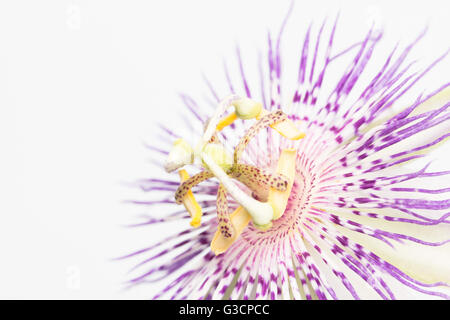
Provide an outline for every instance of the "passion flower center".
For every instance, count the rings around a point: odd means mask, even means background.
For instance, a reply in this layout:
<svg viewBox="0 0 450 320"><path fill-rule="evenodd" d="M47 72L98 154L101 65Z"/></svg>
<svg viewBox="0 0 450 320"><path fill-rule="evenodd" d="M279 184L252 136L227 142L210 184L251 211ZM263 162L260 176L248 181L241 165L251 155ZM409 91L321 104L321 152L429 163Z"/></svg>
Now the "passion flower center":
<svg viewBox="0 0 450 320"><path fill-rule="evenodd" d="M212 248L216 255L226 250L237 238L251 219L259 230L266 231L272 227L272 221L280 218L285 211L292 185L295 172L296 151L292 149L283 150L281 154L276 172L269 172L257 167L245 164L240 162L241 157L251 139L255 137L260 130L271 127L285 137L294 140L305 137L282 111L268 112L262 108L262 104L249 99L233 95L220 102L212 118L208 120L203 136L195 149L191 148L188 143L183 140L177 140L167 160L165 167L168 172L181 168L185 165L195 163L201 166L202 171L192 177L188 177L186 171L180 172L182 182L175 194L175 199L178 204L183 204L192 217L191 225L200 226L201 209L191 191L192 187L203 181L213 177L217 178L220 183L217 195L217 212L219 224L219 228L212 242ZM219 141L217 132L234 122L238 118L245 120L254 119L258 120L245 133L235 148L233 158L228 154L224 145ZM228 212L227 193L241 205L232 215ZM252 194L245 193L232 180L237 180L244 184L251 190ZM234 107L234 112L222 118L229 107ZM246 215L251 217L247 219Z"/></svg>

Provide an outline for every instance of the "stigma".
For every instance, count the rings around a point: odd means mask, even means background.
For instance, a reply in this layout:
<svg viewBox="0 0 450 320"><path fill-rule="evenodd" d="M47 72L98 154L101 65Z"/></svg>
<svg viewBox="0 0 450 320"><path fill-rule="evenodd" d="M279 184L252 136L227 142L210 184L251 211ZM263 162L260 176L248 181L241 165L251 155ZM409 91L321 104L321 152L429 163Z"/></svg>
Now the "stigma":
<svg viewBox="0 0 450 320"><path fill-rule="evenodd" d="M196 185L211 178L216 178L219 182L216 201L218 228L211 244L212 251L216 254L224 253L239 236L251 220L255 227L263 231L269 230L272 226L272 221L280 218L285 211L294 180L296 157L296 149L286 149L281 151L276 170L273 172L241 162L242 155L250 141L263 129L271 128L286 138L292 140L299 140L305 136L282 111L269 112L263 108L262 104L246 97L231 95L220 102L212 116L205 125L203 136L193 149L183 138L176 140L165 164L166 172L178 170L182 182L175 193L175 200L177 204L183 204L191 217L191 226L196 227L201 225L202 210L191 190ZM234 155L230 154L218 137L217 133L238 119L246 121L254 119L256 121L245 133L234 148ZM187 165L196 165L202 168L200 172L190 177L186 171L182 168ZM229 194L240 206L230 214L228 207L227 195ZM239 181L247 187L250 193L243 191L235 181ZM224 115L229 109L233 109L228 115Z"/></svg>

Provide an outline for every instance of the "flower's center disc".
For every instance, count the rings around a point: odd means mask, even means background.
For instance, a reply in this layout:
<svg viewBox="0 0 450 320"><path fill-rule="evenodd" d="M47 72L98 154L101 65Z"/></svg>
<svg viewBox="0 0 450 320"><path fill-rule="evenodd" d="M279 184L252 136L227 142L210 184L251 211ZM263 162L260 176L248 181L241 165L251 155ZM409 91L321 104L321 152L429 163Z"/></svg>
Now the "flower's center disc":
<svg viewBox="0 0 450 320"><path fill-rule="evenodd" d="M289 233L294 232L302 233L300 220L304 217L303 213L308 212L315 201L314 196L314 191L317 186L317 174L314 172L310 172L302 167L303 163L297 157L296 166L296 171L293 185L284 214L278 219L273 221L273 226L268 230L263 232L251 225L246 230L242 235L243 239L249 242L253 245L261 244L267 241L273 241L287 236Z"/></svg>

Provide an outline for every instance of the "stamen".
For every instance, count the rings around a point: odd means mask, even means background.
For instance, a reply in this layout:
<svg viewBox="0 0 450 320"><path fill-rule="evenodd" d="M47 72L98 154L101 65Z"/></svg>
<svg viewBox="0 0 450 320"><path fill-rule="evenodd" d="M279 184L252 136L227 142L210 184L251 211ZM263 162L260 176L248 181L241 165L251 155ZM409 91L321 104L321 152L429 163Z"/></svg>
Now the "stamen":
<svg viewBox="0 0 450 320"><path fill-rule="evenodd" d="M287 179L286 187L283 191L277 188L271 187L268 197L268 202L271 204L274 211L274 220L279 219L283 214L286 208L288 201L292 188L296 171L296 156L297 154L296 149L284 149L279 158L277 166L276 173L281 175Z"/></svg>
<svg viewBox="0 0 450 320"><path fill-rule="evenodd" d="M217 212L218 217L219 229L222 234L225 238L229 238L234 236L234 229L232 225L228 211L228 204L226 190L224 186L220 183L217 193L217 198L216 202Z"/></svg>
<svg viewBox="0 0 450 320"><path fill-rule="evenodd" d="M182 173L181 172L185 172L185 170L180 170L180 176L183 174L183 178L187 176L187 178L183 180L182 184L180 185L175 193L175 199L177 204L179 204L183 203L183 200L187 193L191 191L189 190L196 185L214 176L215 175L208 171L203 171L189 178L189 176L186 172L186 174Z"/></svg>
<svg viewBox="0 0 450 320"><path fill-rule="evenodd" d="M295 126L294 122L287 118L283 121L279 122L269 125L280 134L284 137L291 140L298 140L305 137L305 133L303 133ZM269 114L268 110L262 109L261 113L255 119L259 120Z"/></svg>
<svg viewBox="0 0 450 320"><path fill-rule="evenodd" d="M254 194L259 201L266 202L269 192L269 187L274 188L280 191L286 190L288 183L288 179L282 175L268 173L264 172L259 168L251 165L243 164L235 164L230 172L231 176L247 186Z"/></svg>
<svg viewBox="0 0 450 320"><path fill-rule="evenodd" d="M231 224L234 230L234 234L232 237L226 238L223 236L222 232L218 229L215 234L211 243L211 250L217 255L218 255L226 251L234 242L240 235L247 226L250 221L251 221L251 217L249 213L240 205L230 216Z"/></svg>
<svg viewBox="0 0 450 320"><path fill-rule="evenodd" d="M190 223L191 227L199 227L201 224L202 211L200 206L196 200L191 190L188 189L188 190L181 200L184 205L186 209L189 213L192 219ZM182 182L184 182L190 179L188 173L184 170L180 170L179 173Z"/></svg>
<svg viewBox="0 0 450 320"><path fill-rule="evenodd" d="M239 169L235 171L234 169L238 166L241 166L241 164L234 164L233 169L230 173L231 177L238 180L239 181L245 185L252 191L252 195L255 199L259 201L266 202L268 198L269 189L269 185L262 183L264 184L259 183L252 177L248 177L248 176L241 173Z"/></svg>

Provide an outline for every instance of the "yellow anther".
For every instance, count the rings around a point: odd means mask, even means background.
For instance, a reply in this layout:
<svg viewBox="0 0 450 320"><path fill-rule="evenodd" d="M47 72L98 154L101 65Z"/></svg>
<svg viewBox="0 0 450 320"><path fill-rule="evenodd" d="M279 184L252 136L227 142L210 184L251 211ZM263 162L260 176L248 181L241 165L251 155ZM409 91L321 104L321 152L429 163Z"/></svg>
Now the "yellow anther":
<svg viewBox="0 0 450 320"><path fill-rule="evenodd" d="M229 115L222 118L219 123L216 127L216 130L219 131L223 130L225 127L231 124L238 118L235 112L233 112L229 114Z"/></svg>
<svg viewBox="0 0 450 320"><path fill-rule="evenodd" d="M220 230L217 230L213 239L211 243L211 250L217 255L218 255L226 251L239 236L251 220L251 216L248 213L244 208L240 206L230 215L231 223L234 229L234 233L233 237L226 238Z"/></svg>
<svg viewBox="0 0 450 320"><path fill-rule="evenodd" d="M295 125L290 119L270 125L270 127L277 131L280 134L284 137L291 140L298 140L305 137L305 133L301 132ZM266 110L262 109L261 113L256 117L257 120L261 119L261 118L270 113Z"/></svg>
<svg viewBox="0 0 450 320"><path fill-rule="evenodd" d="M200 206L196 200L191 190L189 190L183 198L182 202L186 209L189 213L192 219L190 223L191 227L199 227L201 224L202 210ZM184 170L179 170L179 175L182 183L190 178L189 174Z"/></svg>
<svg viewBox="0 0 450 320"><path fill-rule="evenodd" d="M283 191L278 190L275 188L270 188L268 197L268 201L271 205L274 211L274 220L279 219L283 214L286 208L287 204L292 188L296 171L296 157L297 153L295 149L284 149L281 154L278 161L277 166L276 173L284 175L288 180L287 188Z"/></svg>

